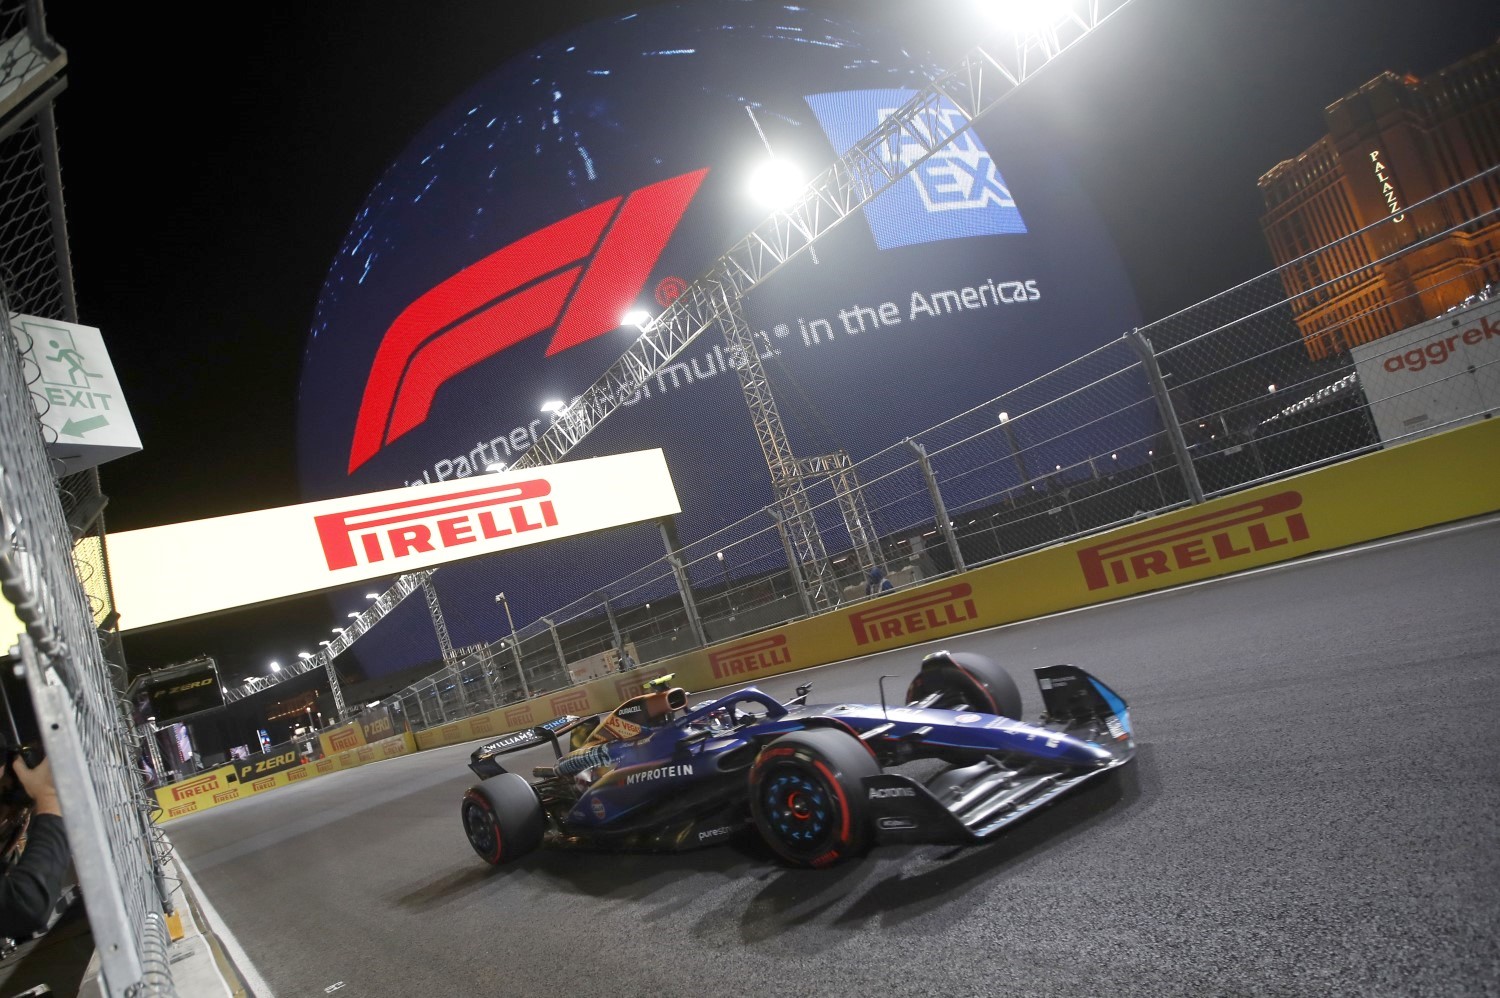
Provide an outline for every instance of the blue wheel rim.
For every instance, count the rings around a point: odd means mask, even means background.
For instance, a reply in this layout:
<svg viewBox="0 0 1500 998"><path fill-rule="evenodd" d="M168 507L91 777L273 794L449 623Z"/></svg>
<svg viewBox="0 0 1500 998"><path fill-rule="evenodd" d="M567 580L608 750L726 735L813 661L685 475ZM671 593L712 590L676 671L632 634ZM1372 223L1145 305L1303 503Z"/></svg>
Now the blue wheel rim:
<svg viewBox="0 0 1500 998"><path fill-rule="evenodd" d="M470 801L466 801L464 811L466 829L471 844L481 856L487 857L495 853L497 837L493 822L486 810Z"/></svg>
<svg viewBox="0 0 1500 998"><path fill-rule="evenodd" d="M777 770L762 785L760 800L767 825L783 845L797 852L812 852L821 848L833 832L838 818L831 795L820 781L798 770L783 768Z"/></svg>

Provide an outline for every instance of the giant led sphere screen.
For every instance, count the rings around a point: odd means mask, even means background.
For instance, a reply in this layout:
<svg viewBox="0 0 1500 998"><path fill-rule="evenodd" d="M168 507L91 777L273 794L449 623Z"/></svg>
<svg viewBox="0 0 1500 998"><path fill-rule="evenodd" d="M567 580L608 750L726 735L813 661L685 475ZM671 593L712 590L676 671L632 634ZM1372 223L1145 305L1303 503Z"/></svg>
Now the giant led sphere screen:
<svg viewBox="0 0 1500 998"><path fill-rule="evenodd" d="M751 176L772 152L818 173L930 80L938 68L883 29L792 5L697 0L595 22L506 63L438 115L387 170L355 218L326 278L306 349L299 413L299 468L308 500L471 476L521 455L548 426L547 399L570 400L592 385L640 333L621 319L636 308L654 315L769 214L750 194ZM806 457L842 449L858 460L1110 340L1138 322L1133 295L1106 233L1050 136L1045 116L1014 99L995 111L752 292L744 304L795 452ZM753 514L772 501L769 477L730 353L713 332L701 337L569 455L569 459L663 447L683 508L676 527L686 542ZM494 594L504 591L519 627L661 556L658 529L644 526L443 567L437 584L455 645L493 641L507 630ZM433 659L438 651L424 607L405 607L355 650L368 672L379 673Z"/></svg>

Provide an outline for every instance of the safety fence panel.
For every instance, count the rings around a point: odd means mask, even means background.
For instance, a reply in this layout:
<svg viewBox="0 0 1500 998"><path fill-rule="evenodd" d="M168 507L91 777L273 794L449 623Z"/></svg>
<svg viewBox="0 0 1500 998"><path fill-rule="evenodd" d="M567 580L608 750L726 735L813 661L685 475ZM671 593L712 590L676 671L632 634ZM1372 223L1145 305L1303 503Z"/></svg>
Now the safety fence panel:
<svg viewBox="0 0 1500 998"><path fill-rule="evenodd" d="M1500 205L1500 167L1495 167L1407 209L1140 331L1153 343L1203 494L1213 496L1482 417L1497 407L1495 359L1500 355L1492 297L1500 287L1500 254L1493 249L1500 209L1473 210L1477 188L1490 189L1479 201ZM1461 244L1469 247L1468 256L1436 255L1436 249Z"/></svg>
<svg viewBox="0 0 1500 998"><path fill-rule="evenodd" d="M57 784L69 840L102 966L102 975L110 994L172 994L164 914L168 896L161 878L164 850L146 818L155 805L147 796L137 757L139 748L123 696L123 675L107 658L98 628L109 611L107 576L97 555L97 535L103 524L81 521L71 493L67 513L49 462L29 385L38 372L25 366L10 324L8 304L0 295L0 586L25 629L18 650ZM80 584L74 546L83 551L89 589Z"/></svg>

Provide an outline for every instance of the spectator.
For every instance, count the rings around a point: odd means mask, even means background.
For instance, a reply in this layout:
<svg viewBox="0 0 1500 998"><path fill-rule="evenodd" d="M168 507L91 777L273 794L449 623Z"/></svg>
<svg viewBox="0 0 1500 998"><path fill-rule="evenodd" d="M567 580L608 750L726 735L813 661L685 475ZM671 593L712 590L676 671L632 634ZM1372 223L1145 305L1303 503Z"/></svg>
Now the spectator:
<svg viewBox="0 0 1500 998"><path fill-rule="evenodd" d="M33 769L18 754L0 778L0 863L0 936L21 941L47 929L54 909L61 894L71 858L59 803L48 760L44 759Z"/></svg>
<svg viewBox="0 0 1500 998"><path fill-rule="evenodd" d="M865 589L865 595L874 595L895 589L893 585L879 566L875 566L869 572Z"/></svg>

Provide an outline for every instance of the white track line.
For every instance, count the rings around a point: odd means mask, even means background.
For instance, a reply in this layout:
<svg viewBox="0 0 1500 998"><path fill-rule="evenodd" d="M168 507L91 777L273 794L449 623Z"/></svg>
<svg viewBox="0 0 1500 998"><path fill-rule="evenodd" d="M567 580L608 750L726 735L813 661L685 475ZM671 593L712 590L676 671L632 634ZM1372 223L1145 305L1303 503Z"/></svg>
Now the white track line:
<svg viewBox="0 0 1500 998"><path fill-rule="evenodd" d="M258 972L245 951L210 901L206 893L193 876L184 858L174 848L172 857L184 880L193 893L197 906L232 962L237 972L246 986L256 998L274 998L274 993ZM226 990L232 993L233 989L226 984Z"/></svg>

